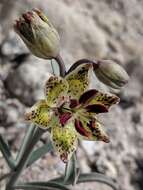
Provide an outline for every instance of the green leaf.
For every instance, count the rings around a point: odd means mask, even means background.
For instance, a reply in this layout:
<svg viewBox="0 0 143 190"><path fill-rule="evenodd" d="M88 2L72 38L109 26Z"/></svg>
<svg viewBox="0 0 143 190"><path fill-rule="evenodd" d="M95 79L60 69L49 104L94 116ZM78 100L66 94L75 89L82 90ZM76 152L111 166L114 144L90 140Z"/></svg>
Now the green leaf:
<svg viewBox="0 0 143 190"><path fill-rule="evenodd" d="M13 159L11 154L10 149L7 142L6 141L3 137L4 136L0 135L0 150L2 153L8 165L11 169L15 168L15 163Z"/></svg>
<svg viewBox="0 0 143 190"><path fill-rule="evenodd" d="M20 147L19 151L17 155L16 162L16 166L18 164L21 159L22 156L23 158L23 154L26 150L28 146L32 139L34 132L36 129L36 125L32 124L31 125L27 127L27 131L26 132L23 140Z"/></svg>
<svg viewBox="0 0 143 190"><path fill-rule="evenodd" d="M53 149L52 143L50 140L49 142L45 144L41 147L36 150L35 150L32 152L28 162L27 167L29 167L31 165L40 158Z"/></svg>
<svg viewBox="0 0 143 190"><path fill-rule="evenodd" d="M59 76L60 74L59 66L55 60L53 59L51 60L51 64L52 70L54 75Z"/></svg>
<svg viewBox="0 0 143 190"><path fill-rule="evenodd" d="M15 172L11 177L7 184L6 189L6 190L10 190L12 186L13 187L14 186L17 181L17 180L25 167L27 164L33 149L34 149L34 147L41 137L42 135L42 134L46 131L41 129L41 128L36 127L33 138L32 139L27 148L21 157L21 158L17 164L15 170Z"/></svg>
<svg viewBox="0 0 143 190"><path fill-rule="evenodd" d="M79 184L77 183L82 183L95 182L99 182L107 185L111 187L112 189L117 190L119 189L118 185L113 180L106 176L105 175L94 172L92 173L90 173L80 174L76 183ZM49 182L53 182L62 183L64 179L63 177L58 177L60 178L56 178L49 181ZM70 185L71 183L70 178L66 183L66 185Z"/></svg>
<svg viewBox="0 0 143 190"><path fill-rule="evenodd" d="M67 180L68 182L69 180L72 185L76 184L76 182L78 179L80 171L78 167L77 166L77 162L75 152L67 164L65 170L64 182L66 185Z"/></svg>
<svg viewBox="0 0 143 190"><path fill-rule="evenodd" d="M6 141L2 135L0 135L0 148L3 153L3 148L4 150L4 151L6 154L6 155L10 157L11 155L10 149L7 142Z"/></svg>
<svg viewBox="0 0 143 190"><path fill-rule="evenodd" d="M113 181L113 180L106 176L105 175L94 172L94 173L81 174L78 179L77 183L93 182L97 181L95 182L98 182L103 183L109 186L115 190L119 189L120 188L116 185L118 184Z"/></svg>
<svg viewBox="0 0 143 190"><path fill-rule="evenodd" d="M33 182L32 184L32 182L30 183L21 184L14 186L14 189L18 189L31 190L70 190L70 189L63 185L57 183L51 182L47 182L46 184L44 183Z"/></svg>

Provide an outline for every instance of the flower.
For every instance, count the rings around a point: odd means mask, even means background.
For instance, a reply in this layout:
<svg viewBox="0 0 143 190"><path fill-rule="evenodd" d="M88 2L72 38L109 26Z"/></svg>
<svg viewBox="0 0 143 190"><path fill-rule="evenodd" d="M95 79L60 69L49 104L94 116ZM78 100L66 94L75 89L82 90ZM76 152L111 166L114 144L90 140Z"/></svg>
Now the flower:
<svg viewBox="0 0 143 190"><path fill-rule="evenodd" d="M95 66L94 71L98 79L105 84L111 87L116 89L120 89L122 87L128 82L129 78L128 74L127 73L120 65L113 61L109 60L100 60L98 63L98 67L96 67Z"/></svg>
<svg viewBox="0 0 143 190"><path fill-rule="evenodd" d="M55 76L50 77L45 86L45 91L46 99L40 100L25 114L25 118L39 125L42 129L46 129L51 128L51 137L53 141L53 144L63 162L67 162L71 157L71 156L76 149L77 148L78 138L81 138L85 140L102 141L108 143L109 139L108 135L104 132L99 121L98 122L97 114L108 112L109 107L119 101L119 97L109 94L105 94L94 89L87 90L89 85L89 74L92 67L91 64L82 64L63 78Z"/></svg>
<svg viewBox="0 0 143 190"><path fill-rule="evenodd" d="M58 56L60 48L60 39L58 33L49 20L40 10L36 9L34 10L26 13L22 15L22 17L18 20L17 20L15 25L14 26L15 31L16 31L30 50L34 55L41 58L48 59L54 58Z"/></svg>

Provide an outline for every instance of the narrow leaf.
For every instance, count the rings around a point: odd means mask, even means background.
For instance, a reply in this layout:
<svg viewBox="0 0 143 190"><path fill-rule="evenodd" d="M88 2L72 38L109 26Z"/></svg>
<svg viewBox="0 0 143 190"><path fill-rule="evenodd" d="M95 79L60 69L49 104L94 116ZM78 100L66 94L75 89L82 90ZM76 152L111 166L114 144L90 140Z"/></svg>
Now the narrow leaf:
<svg viewBox="0 0 143 190"><path fill-rule="evenodd" d="M95 172L93 173L81 174L78 179L77 183L93 182L97 181L95 182L98 182L103 183L109 186L113 189L116 190L120 189L119 188L115 182L113 180L102 174L96 173Z"/></svg>
<svg viewBox="0 0 143 190"><path fill-rule="evenodd" d="M4 136L0 135L0 150L2 153L9 167L12 169L15 167L15 163L13 159L11 154L10 149L7 142L6 141L3 137Z"/></svg>
<svg viewBox="0 0 143 190"><path fill-rule="evenodd" d="M29 126L28 126L25 136L23 140L19 149L19 151L17 155L16 162L16 164L18 164L20 160L23 155L23 154L27 148L32 139L34 132L36 128L36 125L32 124Z"/></svg>
<svg viewBox="0 0 143 190"><path fill-rule="evenodd" d="M4 152L8 155L6 156L11 156L10 148L9 148L8 144L5 139L4 139L2 135L0 135L0 148L3 153L3 148L4 150Z"/></svg>
<svg viewBox="0 0 143 190"><path fill-rule="evenodd" d="M119 188L116 182L113 181L113 180L106 176L105 175L94 172L95 173L80 174L76 183L78 184L81 183L95 182L99 182L105 184L109 186L114 190L119 190ZM63 183L61 182L65 179L62 177L57 178L53 179L50 181L48 182L52 182ZM71 183L71 182L69 179L66 183L66 185L70 185Z"/></svg>
<svg viewBox="0 0 143 190"><path fill-rule="evenodd" d="M30 183L20 184L15 186L14 189L18 189L31 190L70 190L70 189L63 185L57 183L51 182L47 182L46 184L44 183L33 182L32 184L32 182Z"/></svg>
<svg viewBox="0 0 143 190"><path fill-rule="evenodd" d="M36 150L35 150L32 152L28 162L27 167L29 167L31 165L40 158L50 151L52 150L50 149L53 149L52 143L50 140L49 142L45 144L41 147Z"/></svg>

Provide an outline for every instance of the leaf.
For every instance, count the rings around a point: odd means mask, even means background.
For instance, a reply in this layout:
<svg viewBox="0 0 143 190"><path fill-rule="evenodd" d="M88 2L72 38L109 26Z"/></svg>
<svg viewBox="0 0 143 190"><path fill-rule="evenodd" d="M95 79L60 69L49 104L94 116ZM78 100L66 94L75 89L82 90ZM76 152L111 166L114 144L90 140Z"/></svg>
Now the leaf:
<svg viewBox="0 0 143 190"><path fill-rule="evenodd" d="M33 149L34 149L34 147L41 137L45 131L37 127L36 127L32 138L31 139L30 144L29 142L26 150L25 150L21 156L21 158L17 164L15 170L14 170L15 172L11 177L8 183L7 182L7 186L6 189L8 190L12 188L10 187L13 187L17 181L18 178L22 172L24 168L27 164Z"/></svg>
<svg viewBox="0 0 143 190"><path fill-rule="evenodd" d="M13 188L15 189L19 189L30 190L70 190L70 189L63 185L57 183L51 182L47 182L46 184L44 183L32 182L34 183L30 182L32 183L28 183L17 185Z"/></svg>
<svg viewBox="0 0 143 190"><path fill-rule="evenodd" d="M119 188L117 184L118 183L116 183L111 179L106 176L105 175L94 172L92 173L90 173L80 174L76 183L79 184L77 183L82 183L95 182L99 182L105 184L109 186L114 190L119 190ZM50 182L62 183L64 179L63 177L58 177L60 178L56 178L49 181ZM70 185L71 183L71 182L69 179L66 183L66 185Z"/></svg>
<svg viewBox="0 0 143 190"><path fill-rule="evenodd" d="M1 134L0 137L0 148L3 153L3 149L4 151L7 155L7 156L11 156L10 148L9 148L8 144L5 140Z"/></svg>
<svg viewBox="0 0 143 190"><path fill-rule="evenodd" d="M10 149L7 142L5 140L1 134L0 136L0 149L8 165L11 169L15 168L15 163L13 159L11 154Z"/></svg>
<svg viewBox="0 0 143 190"><path fill-rule="evenodd" d="M52 143L50 140L49 142L45 144L41 147L36 150L35 150L32 152L28 162L27 167L28 167L34 163L36 161L47 153L52 149L53 149Z"/></svg>
<svg viewBox="0 0 143 190"><path fill-rule="evenodd" d="M113 180L106 176L105 175L94 172L94 173L81 174L78 179L77 183L93 182L97 181L95 182L98 182L103 183L109 186L115 190L119 189L119 187L117 187L117 185Z"/></svg>
<svg viewBox="0 0 143 190"><path fill-rule="evenodd" d="M36 129L36 125L32 124L31 125L27 127L27 130L23 140L19 149L19 151L16 158L16 166L18 164L21 158L22 156L23 158L23 154L25 151L25 149L26 151L29 144L32 139L34 132Z"/></svg>
<svg viewBox="0 0 143 190"><path fill-rule="evenodd" d="M76 157L75 152L69 161L66 166L64 180L65 185L67 181L71 181L69 182L74 185L74 183L75 185L77 180L79 176L79 174L80 172L78 167L77 166Z"/></svg>

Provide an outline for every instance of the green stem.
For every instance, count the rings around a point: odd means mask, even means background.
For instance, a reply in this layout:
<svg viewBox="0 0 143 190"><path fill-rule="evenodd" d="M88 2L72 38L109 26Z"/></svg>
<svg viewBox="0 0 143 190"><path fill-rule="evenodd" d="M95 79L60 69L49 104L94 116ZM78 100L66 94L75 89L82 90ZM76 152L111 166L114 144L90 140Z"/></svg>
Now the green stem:
<svg viewBox="0 0 143 190"><path fill-rule="evenodd" d="M42 135L45 131L39 128L37 128L34 135L33 134L33 138L31 142L28 146L26 150L25 149L25 153L24 151L22 156L21 154L21 158L17 164L16 169L15 167L15 172L10 179L7 185L6 190L12 190L17 180L25 167L28 161L33 149L35 145L38 141Z"/></svg>
<svg viewBox="0 0 143 190"><path fill-rule="evenodd" d="M74 153L71 158L66 165L65 169L64 184L66 184L66 182L70 180L72 185L75 185L78 179L80 172L80 170L77 164L76 153Z"/></svg>

